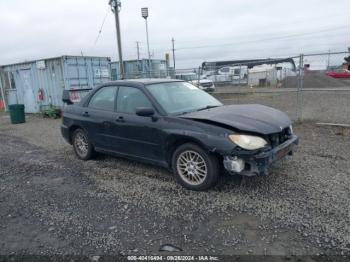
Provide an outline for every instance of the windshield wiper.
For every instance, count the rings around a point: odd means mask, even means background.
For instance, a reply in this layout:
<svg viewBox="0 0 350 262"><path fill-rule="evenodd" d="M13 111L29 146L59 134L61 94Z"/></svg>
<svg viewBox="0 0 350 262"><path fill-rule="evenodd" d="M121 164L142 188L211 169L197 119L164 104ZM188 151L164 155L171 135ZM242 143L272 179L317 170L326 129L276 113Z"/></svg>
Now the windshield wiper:
<svg viewBox="0 0 350 262"><path fill-rule="evenodd" d="M182 112L177 114L177 115L181 115L188 114L190 113L199 111L208 109L212 108L219 107L219 105L208 105L208 106L198 109L187 111Z"/></svg>
<svg viewBox="0 0 350 262"><path fill-rule="evenodd" d="M182 112L175 115L184 115L192 112L194 111L186 111Z"/></svg>
<svg viewBox="0 0 350 262"><path fill-rule="evenodd" d="M206 105L208 106L195 110L198 111L214 108L217 107L220 107L217 105Z"/></svg>

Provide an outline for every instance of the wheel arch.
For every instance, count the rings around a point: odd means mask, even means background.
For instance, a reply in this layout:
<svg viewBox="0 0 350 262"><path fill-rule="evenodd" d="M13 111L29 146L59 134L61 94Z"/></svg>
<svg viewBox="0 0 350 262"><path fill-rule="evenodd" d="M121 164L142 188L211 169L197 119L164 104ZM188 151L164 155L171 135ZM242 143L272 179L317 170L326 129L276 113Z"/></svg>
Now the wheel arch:
<svg viewBox="0 0 350 262"><path fill-rule="evenodd" d="M72 138L73 134L75 130L80 129L84 130L86 133L86 130L82 127L79 125L75 124L71 126L70 126L68 130L69 130L69 143L71 144L73 143Z"/></svg>
<svg viewBox="0 0 350 262"><path fill-rule="evenodd" d="M166 151L165 149L166 155L166 160L170 169L172 166L172 158L175 151L178 147L182 145L187 143L191 143L196 145L200 147L204 150L209 152L210 150L202 141L193 137L185 135L181 135L175 134L169 136L166 141Z"/></svg>

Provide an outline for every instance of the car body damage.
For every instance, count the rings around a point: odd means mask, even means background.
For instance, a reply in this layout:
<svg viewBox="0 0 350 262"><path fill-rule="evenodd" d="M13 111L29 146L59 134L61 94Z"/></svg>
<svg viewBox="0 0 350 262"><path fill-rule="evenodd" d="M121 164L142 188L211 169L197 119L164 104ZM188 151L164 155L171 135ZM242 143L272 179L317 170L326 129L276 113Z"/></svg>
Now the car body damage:
<svg viewBox="0 0 350 262"><path fill-rule="evenodd" d="M90 158L93 152L100 152L158 165L172 169L177 177L190 176L189 181L179 178L179 182L186 187L195 190L203 190L213 185L218 178L218 166L222 166L231 174L248 175L264 175L268 173L269 166L287 155L291 155L298 142L298 137L294 135L289 117L284 113L270 107L255 104L249 105L235 105L225 106L209 94L186 82L177 80L161 80L133 80L117 81L105 84L93 90L80 102L72 105L67 96L63 96L65 101L69 105L65 107L63 115L62 133L67 142L72 144L79 158L86 160ZM196 184L195 179L199 179L202 174L205 178L202 184Z"/></svg>
<svg viewBox="0 0 350 262"><path fill-rule="evenodd" d="M209 134L205 143L209 146L208 150L219 153L224 159L224 165L227 170L233 173L239 173L242 175L266 175L268 172L268 167L275 162L289 154L291 155L295 146L298 144L298 138L293 133L291 126L291 122L287 115L280 111L266 106L258 105L234 105L232 106L224 106L187 114L181 117L187 119L206 125L213 126L222 129L221 140L213 139ZM227 136L233 132L239 133L259 135L269 142L265 147L257 150L245 150L237 146L233 146ZM241 164L238 169L233 168L230 164L232 162Z"/></svg>
<svg viewBox="0 0 350 262"><path fill-rule="evenodd" d="M238 130L243 131L267 135L265 134L279 133L282 129L291 125L291 122L288 116L284 113L278 110L266 106L254 104L250 105L233 105L218 107L206 110L199 111L187 114L181 117L185 118L197 120L211 121L213 123L217 123L226 125Z"/></svg>

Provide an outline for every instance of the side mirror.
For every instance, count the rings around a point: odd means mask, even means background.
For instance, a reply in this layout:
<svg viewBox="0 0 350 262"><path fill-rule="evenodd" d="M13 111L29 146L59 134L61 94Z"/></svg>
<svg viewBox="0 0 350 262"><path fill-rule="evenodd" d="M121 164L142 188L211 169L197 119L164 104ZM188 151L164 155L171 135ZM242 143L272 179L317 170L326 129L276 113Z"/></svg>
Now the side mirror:
<svg viewBox="0 0 350 262"><path fill-rule="evenodd" d="M141 116L147 117L155 115L153 114L155 113L153 108L139 107L140 108L136 108L136 115Z"/></svg>
<svg viewBox="0 0 350 262"><path fill-rule="evenodd" d="M69 105L73 104L73 103L70 98L70 94L69 90L64 90L62 96L62 101L67 104Z"/></svg>

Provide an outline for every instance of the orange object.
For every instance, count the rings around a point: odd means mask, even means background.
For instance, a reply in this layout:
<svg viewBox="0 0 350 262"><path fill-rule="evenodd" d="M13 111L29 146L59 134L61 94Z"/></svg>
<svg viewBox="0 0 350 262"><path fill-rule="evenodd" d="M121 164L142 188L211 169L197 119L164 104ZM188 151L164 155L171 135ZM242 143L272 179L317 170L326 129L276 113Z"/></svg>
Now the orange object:
<svg viewBox="0 0 350 262"><path fill-rule="evenodd" d="M5 108L4 102L1 98L0 101L0 110Z"/></svg>

